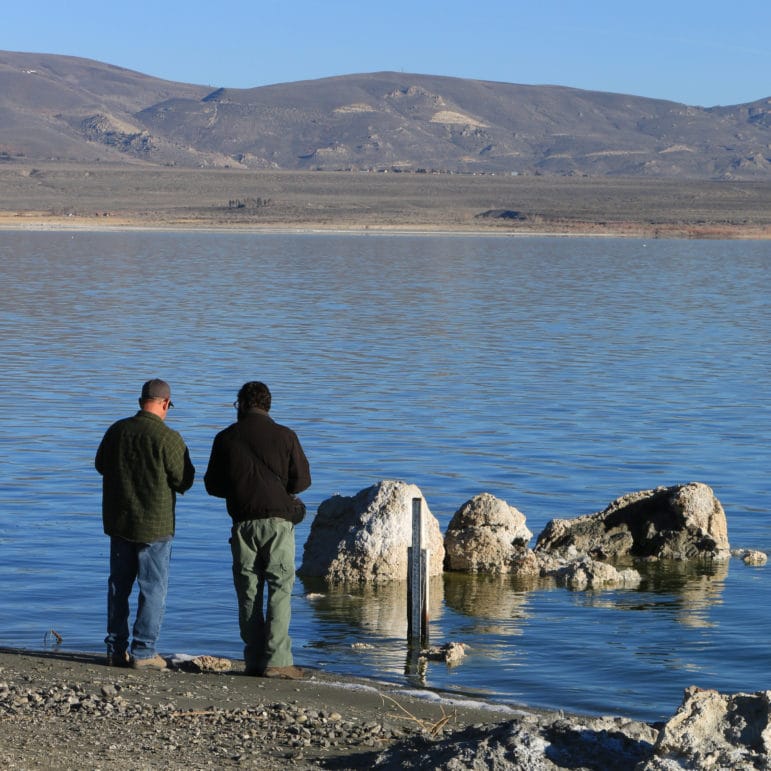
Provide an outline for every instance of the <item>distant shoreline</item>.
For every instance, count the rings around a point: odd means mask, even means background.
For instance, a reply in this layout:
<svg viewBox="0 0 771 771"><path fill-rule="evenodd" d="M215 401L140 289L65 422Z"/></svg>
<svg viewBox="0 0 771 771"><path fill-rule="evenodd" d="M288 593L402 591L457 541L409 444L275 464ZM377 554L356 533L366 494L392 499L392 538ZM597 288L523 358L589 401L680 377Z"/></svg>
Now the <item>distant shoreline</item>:
<svg viewBox="0 0 771 771"><path fill-rule="evenodd" d="M53 232L191 232L277 234L404 236L515 237L571 238L607 238L707 240L771 240L771 226L759 227L712 225L688 226L670 225L645 226L634 223L611 225L604 223L576 223L561 227L498 228L437 225L433 227L424 224L411 226L397 224L376 226L353 223L339 223L323 224L311 221L292 224L233 224L212 222L204 218L181 221L170 220L149 222L145 218L115 217L109 220L86 217L33 216L20 213L12 214L0 212L0 231Z"/></svg>

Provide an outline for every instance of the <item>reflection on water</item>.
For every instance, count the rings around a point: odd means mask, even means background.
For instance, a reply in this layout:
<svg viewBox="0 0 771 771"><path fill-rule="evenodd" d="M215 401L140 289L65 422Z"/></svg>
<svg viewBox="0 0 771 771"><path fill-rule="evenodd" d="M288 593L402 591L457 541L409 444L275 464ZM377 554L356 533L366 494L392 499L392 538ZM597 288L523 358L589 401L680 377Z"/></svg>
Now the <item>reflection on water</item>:
<svg viewBox="0 0 771 771"><path fill-rule="evenodd" d="M712 607L723 602L723 595L730 565L729 561L722 562L718 561L707 564L668 562L646 564L643 571L644 581L640 591L651 591L672 596L672 608L674 616L679 623L695 628L713 626Z"/></svg>
<svg viewBox="0 0 771 771"><path fill-rule="evenodd" d="M717 561L708 563L666 561L636 562L630 561L617 564L618 569L632 567L641 573L642 581L636 592L615 592L612 587L576 592L576 604L586 607L602 607L630 611L655 611L671 614L680 623L693 627L710 626L712 622L709 617L711 607L721 602L730 563ZM466 574L449 572L444 574L444 592L446 605L458 613L476 618L495 619L528 619L529 593L557 588L557 582L551 577Z"/></svg>
<svg viewBox="0 0 771 771"><path fill-rule="evenodd" d="M404 672L413 683L467 691L469 682L494 699L503 694L494 684L502 677L511 699L524 687L530 703L534 703L533 689L539 677L546 682L563 672L569 673L571 696L587 710L598 710L605 692L615 689L618 678L650 678L649 686L666 689L675 700L679 688L663 674L671 671L711 676L716 673L707 661L704 638L675 635L670 623L699 634L718 626L714 611L721 606L728 576L728 564L669 563L636 563L645 578L639 590L600 590L576 592L557 587L553 580L453 573L431 579L431 643L460 642L468 646L468 655L454 672L440 662L418 662L406 647L406 587L403 582L374 586L329 587L318 579L301 579L305 597L314 618L314 633L307 642L308 648L317 651L311 663L334 670L346 665L396 681ZM593 682L591 691L584 694L579 685L587 676ZM626 687L630 699L640 698L635 687ZM542 691L549 693L552 687L542 684Z"/></svg>
<svg viewBox="0 0 771 771"><path fill-rule="evenodd" d="M575 606L633 612L664 613L683 625L693 627L710 627L710 610L721 602L729 567L728 561L708 564L673 562L633 563L644 577L639 590L618 592L611 587L572 593ZM444 606L459 615L486 622L483 631L518 635L532 615L532 595L540 591L571 592L557 587L554 579L497 575L486 575L447 572L443 575L430 578L429 615L431 622L440 622ZM327 585L320 579L303 577L298 579L305 591L305 597L320 621L338 623L354 636L359 632L382 637L406 639L407 631L406 581L374 585ZM497 620L505 621L506 625L496 626L488 622ZM483 628L475 623L476 632ZM314 644L323 646L324 642L320 640Z"/></svg>
<svg viewBox="0 0 771 771"><path fill-rule="evenodd" d="M447 606L457 613L486 621L485 628L488 632L495 630L500 631L505 629L507 634L518 633L509 625L497 628L488 622L498 619L509 621L516 620L524 620L528 618L528 590L535 589L536 583L531 577L524 582L507 575L480 575L447 572L444 576L444 592Z"/></svg>
<svg viewBox="0 0 771 771"><path fill-rule="evenodd" d="M327 586L319 579L302 577L297 579L303 585L307 600L321 620L341 623L354 635L361 632L386 638L407 639L407 581L400 581L371 585L367 584L338 586ZM444 602L444 596L442 576L431 576L429 580L429 619L435 622L441 619ZM319 641L317 645L324 645L323 641Z"/></svg>

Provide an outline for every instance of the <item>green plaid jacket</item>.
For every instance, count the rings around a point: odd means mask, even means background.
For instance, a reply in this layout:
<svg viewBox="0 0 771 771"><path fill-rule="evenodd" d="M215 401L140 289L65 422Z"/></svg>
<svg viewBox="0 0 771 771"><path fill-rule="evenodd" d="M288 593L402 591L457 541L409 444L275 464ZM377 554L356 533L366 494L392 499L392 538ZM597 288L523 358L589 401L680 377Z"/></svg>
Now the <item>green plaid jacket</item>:
<svg viewBox="0 0 771 771"><path fill-rule="evenodd" d="M148 543L174 536L176 493L183 493L192 486L195 473L187 448L180 434L167 426L161 418L149 412L140 410L134 416L117 421L106 432L96 453L95 468L103 477L102 511L104 531L107 535L120 537L135 542Z"/></svg>

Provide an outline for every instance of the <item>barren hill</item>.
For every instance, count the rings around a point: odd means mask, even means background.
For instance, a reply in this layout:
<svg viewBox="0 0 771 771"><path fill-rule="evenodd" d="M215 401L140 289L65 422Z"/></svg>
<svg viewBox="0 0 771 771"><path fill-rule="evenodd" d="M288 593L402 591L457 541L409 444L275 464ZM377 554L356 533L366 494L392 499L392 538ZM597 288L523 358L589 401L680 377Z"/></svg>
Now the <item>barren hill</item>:
<svg viewBox="0 0 771 771"><path fill-rule="evenodd" d="M217 88L165 81L95 61L54 55L0 52L0 160L103 161L166 166L304 170L362 170L427 172L668 177L672 178L771 180L771 98L744 105L703 108L661 100L551 86L531 86L392 72L351 75L248 89Z"/></svg>

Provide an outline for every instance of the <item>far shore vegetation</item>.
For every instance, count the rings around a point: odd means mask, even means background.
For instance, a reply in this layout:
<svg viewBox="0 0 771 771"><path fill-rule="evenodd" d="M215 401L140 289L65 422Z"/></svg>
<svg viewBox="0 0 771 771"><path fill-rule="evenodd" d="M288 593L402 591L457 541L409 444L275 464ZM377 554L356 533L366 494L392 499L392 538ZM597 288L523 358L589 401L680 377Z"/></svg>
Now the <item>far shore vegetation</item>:
<svg viewBox="0 0 771 771"><path fill-rule="evenodd" d="M224 168L184 169L169 167L52 162L30 163L18 159L0 164L0 229L110 228L137 228L355 231L359 232L450 232L484 234L631 236L645 238L740 238L763 239L771 237L771 184L767 182L607 177L445 174L342 171L247 171Z"/></svg>

